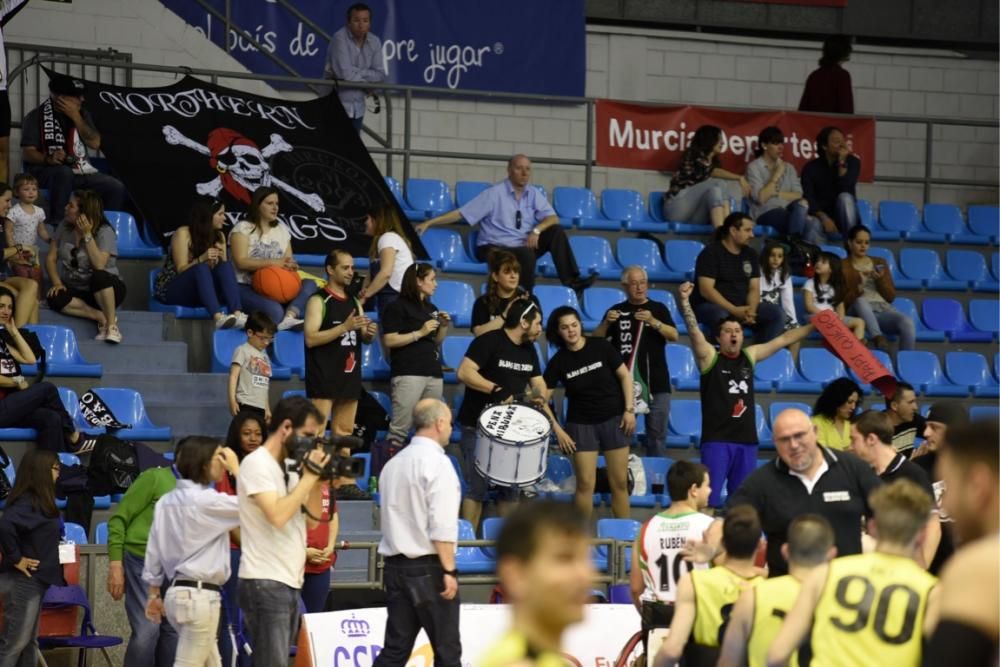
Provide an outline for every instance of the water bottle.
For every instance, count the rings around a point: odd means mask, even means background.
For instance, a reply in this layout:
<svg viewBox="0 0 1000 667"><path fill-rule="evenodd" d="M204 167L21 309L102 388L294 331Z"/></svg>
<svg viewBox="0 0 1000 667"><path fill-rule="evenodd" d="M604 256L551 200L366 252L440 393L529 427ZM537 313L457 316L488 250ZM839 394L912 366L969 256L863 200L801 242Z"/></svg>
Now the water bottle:
<svg viewBox="0 0 1000 667"><path fill-rule="evenodd" d="M368 490L369 494L373 494L378 493L378 477L374 475L369 478L368 485Z"/></svg>

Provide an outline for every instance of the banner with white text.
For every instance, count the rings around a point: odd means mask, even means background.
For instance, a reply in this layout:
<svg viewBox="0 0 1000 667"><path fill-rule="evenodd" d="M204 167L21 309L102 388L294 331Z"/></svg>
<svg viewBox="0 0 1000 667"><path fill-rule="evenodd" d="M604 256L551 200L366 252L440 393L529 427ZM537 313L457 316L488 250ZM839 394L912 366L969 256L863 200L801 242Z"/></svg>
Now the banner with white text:
<svg viewBox="0 0 1000 667"><path fill-rule="evenodd" d="M874 180L875 151L875 119L870 117L850 116L832 116L786 111L765 111L743 112L691 106L664 106L618 102L613 100L598 100L596 106L597 164L601 166L664 171L675 171L679 166L682 154L698 127L707 124L719 126L723 131L725 145L720 157L722 168L742 174L747 163L753 160L758 133L764 128L773 125L783 130L786 146L783 159L794 165L799 173L806 162L816 157L815 137L822 128L833 125L843 130L853 153L861 160L860 181L870 182Z"/></svg>
<svg viewBox="0 0 1000 667"><path fill-rule="evenodd" d="M297 646L296 667L370 667L381 650L384 637L387 614L384 607L304 615ZM612 667L618 655L631 637L640 629L641 623L638 613L632 605L597 604L587 606L584 620L567 631L563 639L564 656L568 665L575 667ZM486 651L506 633L510 626L509 605L462 604L460 616L460 630L463 665L477 665ZM421 631L416 639L407 667L430 667L433 663L433 652L425 633Z"/></svg>

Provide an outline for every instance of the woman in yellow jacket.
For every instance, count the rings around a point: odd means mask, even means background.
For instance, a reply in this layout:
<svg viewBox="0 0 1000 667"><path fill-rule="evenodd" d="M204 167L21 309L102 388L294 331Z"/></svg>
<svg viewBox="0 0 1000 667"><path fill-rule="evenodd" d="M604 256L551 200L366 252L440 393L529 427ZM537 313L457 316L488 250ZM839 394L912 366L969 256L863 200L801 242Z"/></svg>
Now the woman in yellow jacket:
<svg viewBox="0 0 1000 667"><path fill-rule="evenodd" d="M855 382L847 378L839 378L826 387L814 405L812 420L817 429L817 439L820 444L838 450L848 449L850 445L850 437L851 419L860 407L861 401L861 389Z"/></svg>

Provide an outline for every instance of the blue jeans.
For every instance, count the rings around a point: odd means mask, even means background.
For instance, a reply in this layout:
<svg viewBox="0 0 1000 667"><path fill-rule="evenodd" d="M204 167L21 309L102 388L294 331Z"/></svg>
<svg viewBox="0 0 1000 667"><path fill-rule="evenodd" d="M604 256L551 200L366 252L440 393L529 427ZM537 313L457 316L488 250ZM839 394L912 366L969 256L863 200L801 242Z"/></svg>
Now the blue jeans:
<svg viewBox="0 0 1000 667"><path fill-rule="evenodd" d="M253 650L253 665L261 667L283 666L288 663L290 649L294 635L298 632L299 620L299 601L300 591L277 581L261 579L241 579L239 583L239 602L243 612L248 634L248 638Z"/></svg>
<svg viewBox="0 0 1000 667"><path fill-rule="evenodd" d="M701 462L708 468L711 490L709 505L716 508L722 505L721 498L724 482L727 489L727 495L732 496L742 483L756 468L756 457L758 448L757 444L751 444L716 442L701 442Z"/></svg>
<svg viewBox="0 0 1000 667"><path fill-rule="evenodd" d="M846 239L849 231L859 222L859 215L855 197L849 193L842 193L838 195L835 205L835 214L833 217L842 236Z"/></svg>
<svg viewBox="0 0 1000 667"><path fill-rule="evenodd" d="M123 558L123 565L125 577L125 605L127 617L132 631L125 654L124 664L148 667L173 667L178 638L175 630L165 618L159 625L145 618L145 609L148 593L148 586L141 579L144 560L125 551Z"/></svg>
<svg viewBox="0 0 1000 667"><path fill-rule="evenodd" d="M646 416L646 455L650 457L656 457L665 455L665 436L667 432L667 423L670 405L671 394L667 392L651 394L650 412Z"/></svg>
<svg viewBox="0 0 1000 667"><path fill-rule="evenodd" d="M38 647L37 638L41 603L48 585L26 576L18 570L0 575L0 599L3 609L3 630L0 634L0 667L34 667L37 663Z"/></svg>
<svg viewBox="0 0 1000 667"><path fill-rule="evenodd" d="M726 201L722 182L718 179L710 178L702 182L683 189L670 199L665 199L663 205L663 214L666 220L673 222L682 222L696 224L711 224L710 213L712 209L724 206Z"/></svg>
<svg viewBox="0 0 1000 667"><path fill-rule="evenodd" d="M760 302L758 306L756 322L752 327L755 344L765 343L782 334L784 330L785 314L779 305ZM694 307L698 321L708 327L711 333L709 339L715 341L719 322L729 315L728 311L715 303L703 302Z"/></svg>
<svg viewBox="0 0 1000 667"><path fill-rule="evenodd" d="M281 322L284 317L286 310L291 311L299 317L304 313L306 302L311 295L317 290L317 284L311 280L303 280L298 295L290 302L284 305L274 300L257 293L249 284L239 284L239 296L244 312L249 313L257 311L265 313L277 324Z"/></svg>
<svg viewBox="0 0 1000 667"><path fill-rule="evenodd" d="M213 268L204 263L198 263L179 274L167 284L163 300L166 304L191 307L204 307L212 314L221 312L223 304L230 314L242 310L239 287L232 264L228 262L221 262Z"/></svg>
<svg viewBox="0 0 1000 667"><path fill-rule="evenodd" d="M318 613L326 611L326 602L330 589L332 567L320 573L306 573L304 576L303 586L301 590L301 597L307 613Z"/></svg>
<svg viewBox="0 0 1000 667"><path fill-rule="evenodd" d="M823 233L822 225L818 219L808 215L808 207L797 203L804 200L798 200L790 203L784 208L777 208L769 210L759 216L756 221L757 224L770 226L785 235L801 237L805 241L818 245L825 243L826 239Z"/></svg>
<svg viewBox="0 0 1000 667"><path fill-rule="evenodd" d="M110 175L101 173L85 174L74 174L71 167L63 165L50 165L46 166L31 166L28 171L38 179L40 187L49 189L49 219L53 222L61 221L64 217L64 211L73 191L78 189L93 190L101 197L105 210L122 210L126 192L124 184Z"/></svg>
<svg viewBox="0 0 1000 667"><path fill-rule="evenodd" d="M911 350L915 348L916 331L914 321L891 306L881 302L873 304L866 299L862 297L856 300L850 310L850 314L859 317L865 322L866 332L871 338L887 334L894 334L899 336L899 350Z"/></svg>
<svg viewBox="0 0 1000 667"><path fill-rule="evenodd" d="M242 649L241 645L245 639L245 633L235 631L242 626L242 615L240 611L238 594L239 582L238 574L241 550L233 547L230 552L231 576L223 586L223 612L220 620L219 643L219 650L223 667L229 667L233 666L234 640L227 625L232 625L233 631L237 645L237 656L235 664L239 667L251 667L253 661Z"/></svg>

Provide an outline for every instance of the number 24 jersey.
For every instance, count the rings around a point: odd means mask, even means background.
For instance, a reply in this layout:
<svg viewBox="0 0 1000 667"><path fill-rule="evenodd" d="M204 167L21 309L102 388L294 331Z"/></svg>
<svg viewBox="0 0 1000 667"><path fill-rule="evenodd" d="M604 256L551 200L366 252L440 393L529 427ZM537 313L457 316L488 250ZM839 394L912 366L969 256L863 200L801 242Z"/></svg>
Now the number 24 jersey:
<svg viewBox="0 0 1000 667"><path fill-rule="evenodd" d="M672 516L663 511L644 523L639 536L639 563L645 585L642 600L672 603L676 600L677 584L683 574L695 568L707 570L708 564L696 564L685 561L681 555L681 549L689 539L699 541L704 539L704 534L715 519L698 511Z"/></svg>

